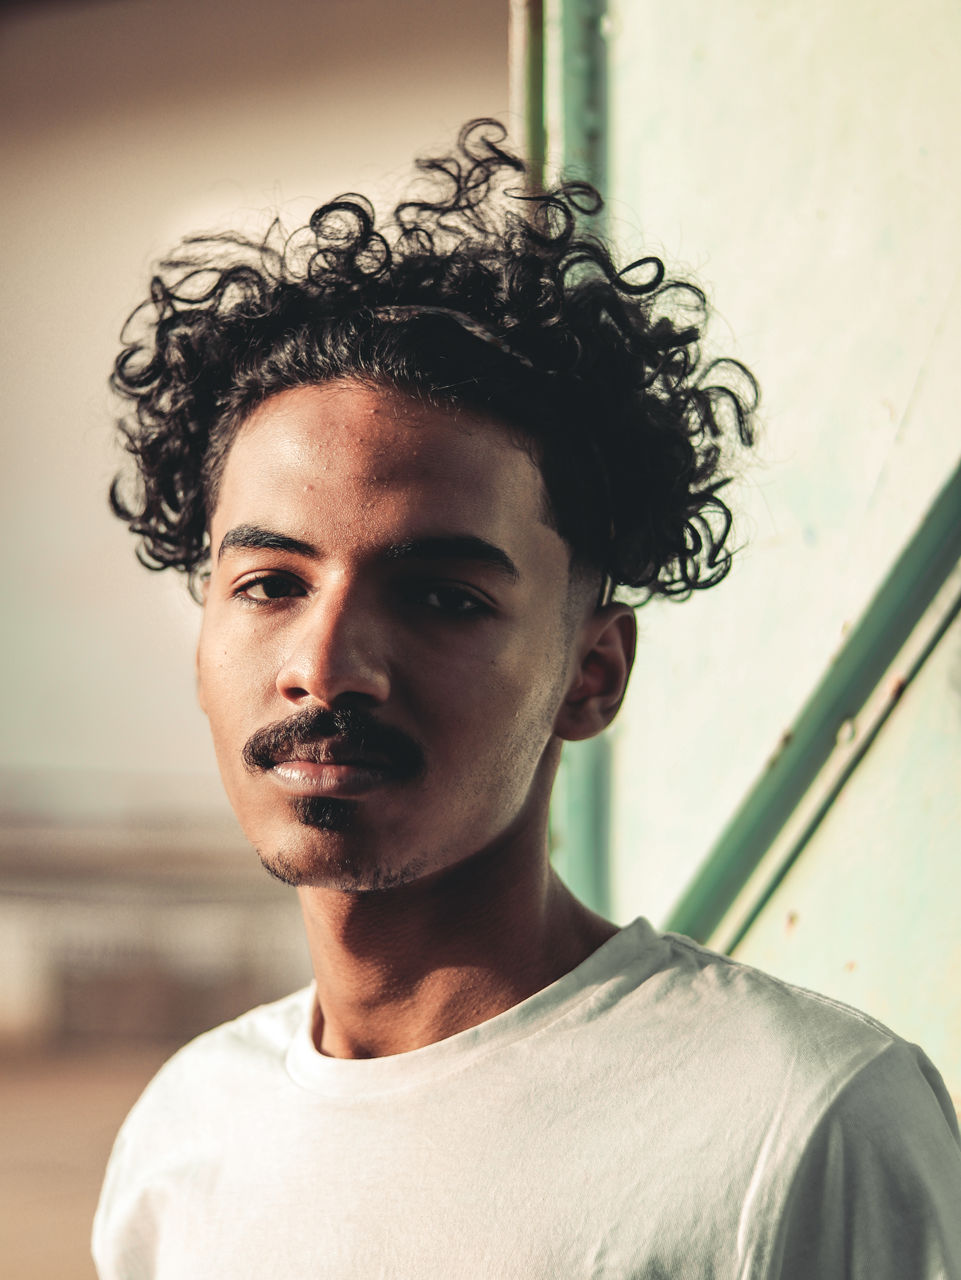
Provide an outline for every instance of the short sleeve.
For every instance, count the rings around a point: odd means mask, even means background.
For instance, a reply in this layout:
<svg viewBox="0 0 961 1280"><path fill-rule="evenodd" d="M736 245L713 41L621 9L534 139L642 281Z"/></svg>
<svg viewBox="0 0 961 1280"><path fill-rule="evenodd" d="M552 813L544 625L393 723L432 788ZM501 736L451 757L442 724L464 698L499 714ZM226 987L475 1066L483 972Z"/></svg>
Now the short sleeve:
<svg viewBox="0 0 961 1280"><path fill-rule="evenodd" d="M768 1275L777 1280L961 1280L961 1157L957 1121L940 1075L918 1049L896 1041L847 1083L814 1130L786 1197Z"/></svg>

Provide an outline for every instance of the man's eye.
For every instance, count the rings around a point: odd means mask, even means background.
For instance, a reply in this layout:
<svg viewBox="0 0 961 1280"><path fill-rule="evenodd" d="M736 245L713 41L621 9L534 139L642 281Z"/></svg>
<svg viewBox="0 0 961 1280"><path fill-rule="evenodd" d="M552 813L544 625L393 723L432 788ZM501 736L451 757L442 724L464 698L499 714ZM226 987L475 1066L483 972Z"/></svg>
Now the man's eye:
<svg viewBox="0 0 961 1280"><path fill-rule="evenodd" d="M427 609L449 616L460 617L478 616L490 612L490 604L469 590L457 586L441 584L430 584L411 590L411 596Z"/></svg>
<svg viewBox="0 0 961 1280"><path fill-rule="evenodd" d="M303 594L303 589L290 578L279 574L271 574L241 583L235 591L235 596L252 603L260 604Z"/></svg>

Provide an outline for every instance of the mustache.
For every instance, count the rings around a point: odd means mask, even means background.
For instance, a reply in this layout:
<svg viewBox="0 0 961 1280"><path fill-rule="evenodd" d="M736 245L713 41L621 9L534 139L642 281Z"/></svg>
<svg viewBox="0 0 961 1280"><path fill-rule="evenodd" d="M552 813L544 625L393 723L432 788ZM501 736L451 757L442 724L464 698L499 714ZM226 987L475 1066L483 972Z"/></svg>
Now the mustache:
<svg viewBox="0 0 961 1280"><path fill-rule="evenodd" d="M424 752L417 742L399 729L381 723L367 712L347 707L338 709L308 708L287 719L265 726L252 734L242 751L243 762L250 772L266 771L300 751L307 752L315 744L328 740L335 744L338 760L374 758L378 766L399 780L407 780L419 776L425 768Z"/></svg>

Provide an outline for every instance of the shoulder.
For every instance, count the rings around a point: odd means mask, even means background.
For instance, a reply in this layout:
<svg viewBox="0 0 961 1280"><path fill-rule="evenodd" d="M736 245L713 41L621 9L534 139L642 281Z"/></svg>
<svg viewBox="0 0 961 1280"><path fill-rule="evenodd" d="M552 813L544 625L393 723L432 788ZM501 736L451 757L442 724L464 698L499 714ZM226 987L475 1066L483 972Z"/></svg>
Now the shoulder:
<svg viewBox="0 0 961 1280"><path fill-rule="evenodd" d="M810 1276L864 1280L937 1280L961 1274L961 1147L954 1109L940 1075L921 1050L869 1015L835 1000L795 986L671 933L659 937L651 931L646 937L656 959L647 979L636 988L638 1016L661 1018L671 1074L688 1099L710 1095L700 1116L708 1132L723 1125L725 1176L744 1189L739 1202L738 1249L745 1274L807 1280Z"/></svg>
<svg viewBox="0 0 961 1280"><path fill-rule="evenodd" d="M797 1156L791 1176L779 1190L780 1210L768 1241L780 1276L854 1276L868 1280L945 1280L949 1276L961 1276L961 1153L957 1120L941 1077L919 1048L894 1038L890 1046L858 1071L830 1100ZM853 1244L856 1248L853 1273L848 1270Z"/></svg>
<svg viewBox="0 0 961 1280"><path fill-rule="evenodd" d="M728 1129L745 1136L745 1192L739 1243L759 1274L791 1278L849 1276L883 1280L961 1275L961 1149L955 1112L941 1076L921 1050L869 1015L835 1000L792 985L670 933L662 938L659 965L651 981L659 983L685 1057L697 1058L696 1078L702 1088L712 1087L712 1114L724 1114Z"/></svg>
<svg viewBox="0 0 961 1280"><path fill-rule="evenodd" d="M225 1122L245 1110L258 1115L265 1099L286 1086L286 1051L311 1009L312 987L277 1001L254 1009L197 1037L175 1053L153 1078L127 1116L117 1136L107 1168L93 1228L93 1249L99 1275L112 1276L128 1273L113 1264L128 1246L132 1257L150 1249L149 1228L160 1203L184 1178L184 1170L217 1165Z"/></svg>
<svg viewBox="0 0 961 1280"><path fill-rule="evenodd" d="M286 1079L285 1064L290 1042L309 1014L313 988L306 988L280 1000L256 1008L195 1038L173 1055L153 1077L123 1123L115 1143L108 1172L127 1161L148 1159L152 1148L171 1149L171 1139L184 1132L195 1143L211 1125L229 1095L231 1102L242 1106L245 1095L259 1098Z"/></svg>
<svg viewBox="0 0 961 1280"><path fill-rule="evenodd" d="M957 1148L958 1129L954 1109L941 1077L922 1050L868 1014L820 994L800 988L674 934L659 935L643 921L634 931L635 974L625 982L617 1014L626 1044L643 1047L638 1066L648 1077L654 1069L670 1090L683 1084L690 1096L707 1099L703 1106L722 1105L745 1128L761 1121L782 1136L790 1135L792 1151L819 1127L827 1114L849 1117L848 1126L866 1134L870 1123L884 1126L916 1105L933 1109L934 1121Z"/></svg>
<svg viewBox="0 0 961 1280"><path fill-rule="evenodd" d="M872 1062L883 1056L914 1056L920 1052L878 1020L861 1011L813 991L800 988L676 934L664 934L661 979L672 991L678 1010L696 1017L699 1036L717 1051L741 1045L748 1050L756 1073L766 1068L782 1079L790 1076L794 1089L808 1086L820 1092L828 1080L835 1094Z"/></svg>
<svg viewBox="0 0 961 1280"><path fill-rule="evenodd" d="M250 1075L257 1076L283 1065L291 1040L309 1012L313 989L305 988L277 1001L257 1007L196 1037L174 1054L151 1081L134 1110L173 1094L179 1097L184 1093L203 1093L212 1085L222 1089L226 1078Z"/></svg>

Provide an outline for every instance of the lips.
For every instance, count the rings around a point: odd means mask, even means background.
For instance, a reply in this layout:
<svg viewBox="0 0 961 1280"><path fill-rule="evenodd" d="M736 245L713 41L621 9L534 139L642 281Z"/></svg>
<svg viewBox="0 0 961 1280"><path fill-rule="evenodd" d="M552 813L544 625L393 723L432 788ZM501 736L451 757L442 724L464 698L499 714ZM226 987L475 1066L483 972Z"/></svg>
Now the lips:
<svg viewBox="0 0 961 1280"><path fill-rule="evenodd" d="M275 761L268 771L269 776L284 790L293 795L356 798L369 792L389 781L393 773L390 762L382 753L366 752L345 742L334 739L302 744L277 752Z"/></svg>
<svg viewBox="0 0 961 1280"><path fill-rule="evenodd" d="M264 773L290 795L354 798L388 783L410 780L424 771L424 757L420 746L403 732L353 708L337 709L308 708L287 719L254 732L244 749L242 758L249 771Z"/></svg>
<svg viewBox="0 0 961 1280"><path fill-rule="evenodd" d="M357 798L370 792L392 780L392 773L385 763L353 760L338 761L328 758L318 760L295 757L277 762L268 772L268 776L285 791L295 796L320 796L332 798Z"/></svg>

